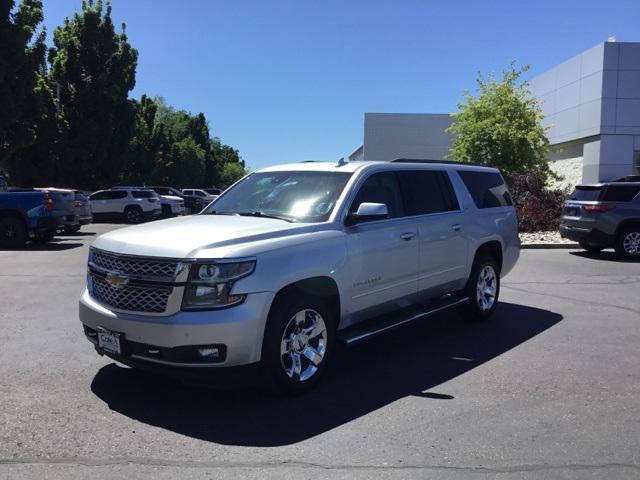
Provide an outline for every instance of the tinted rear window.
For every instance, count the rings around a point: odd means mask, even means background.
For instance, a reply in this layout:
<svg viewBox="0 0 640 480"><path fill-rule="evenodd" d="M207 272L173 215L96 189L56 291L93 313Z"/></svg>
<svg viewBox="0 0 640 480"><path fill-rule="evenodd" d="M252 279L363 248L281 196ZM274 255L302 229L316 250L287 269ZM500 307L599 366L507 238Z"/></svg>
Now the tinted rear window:
<svg viewBox="0 0 640 480"><path fill-rule="evenodd" d="M577 186L573 193L568 197L572 200L583 201L597 201L599 198L602 191L602 187Z"/></svg>
<svg viewBox="0 0 640 480"><path fill-rule="evenodd" d="M468 190L472 197L475 204L478 208L492 208L512 205L512 200L507 188L501 175L491 172L481 172L466 170L458 171L458 172Z"/></svg>
<svg viewBox="0 0 640 480"><path fill-rule="evenodd" d="M628 202L633 200L640 191L640 187L636 186L626 186L610 185L606 190L602 198L603 201L622 202Z"/></svg>
<svg viewBox="0 0 640 480"><path fill-rule="evenodd" d="M155 197L157 193L150 191L143 191L135 190L133 191L132 192L132 196L135 198L148 198Z"/></svg>
<svg viewBox="0 0 640 480"><path fill-rule="evenodd" d="M400 181L405 207L405 215L418 215L458 210L458 204L447 174L441 171L399 171L398 174Z"/></svg>

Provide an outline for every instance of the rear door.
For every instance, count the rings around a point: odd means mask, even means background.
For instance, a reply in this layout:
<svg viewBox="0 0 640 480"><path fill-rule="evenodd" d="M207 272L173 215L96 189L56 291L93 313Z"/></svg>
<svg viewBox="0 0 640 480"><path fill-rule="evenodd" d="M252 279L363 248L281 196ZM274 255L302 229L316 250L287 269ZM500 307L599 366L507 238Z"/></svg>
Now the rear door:
<svg viewBox="0 0 640 480"><path fill-rule="evenodd" d="M406 211L406 215L414 217L418 227L419 245L418 291L434 297L464 287L466 276L468 241L463 215L447 172L443 170L422 170L403 170L398 173Z"/></svg>
<svg viewBox="0 0 640 480"><path fill-rule="evenodd" d="M385 304L389 308L402 298L417 294L418 254L418 232L415 218L405 217L403 201L396 173L391 171L374 173L368 177L360 187L349 208L349 212L356 212L361 202L384 203L389 211L389 219L365 222L346 228L348 256L349 294L352 313L369 309L375 307L383 311Z"/></svg>

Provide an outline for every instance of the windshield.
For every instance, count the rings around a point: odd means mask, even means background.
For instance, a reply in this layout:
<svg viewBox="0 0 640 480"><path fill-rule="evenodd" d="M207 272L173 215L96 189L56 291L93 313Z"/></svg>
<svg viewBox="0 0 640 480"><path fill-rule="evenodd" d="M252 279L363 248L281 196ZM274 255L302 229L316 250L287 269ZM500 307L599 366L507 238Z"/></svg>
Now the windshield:
<svg viewBox="0 0 640 480"><path fill-rule="evenodd" d="M292 171L284 172L271 172L253 173L227 191L204 210L202 214L231 214L282 217L293 221L316 222L326 221L331 213L339 196L352 173L342 172Z"/></svg>

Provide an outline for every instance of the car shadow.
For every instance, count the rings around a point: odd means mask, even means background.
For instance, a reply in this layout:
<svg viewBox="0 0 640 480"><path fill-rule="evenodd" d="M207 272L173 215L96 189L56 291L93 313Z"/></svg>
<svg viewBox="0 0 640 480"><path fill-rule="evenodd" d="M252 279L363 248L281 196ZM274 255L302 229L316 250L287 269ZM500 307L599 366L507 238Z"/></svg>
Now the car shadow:
<svg viewBox="0 0 640 480"><path fill-rule="evenodd" d="M640 262L640 259L625 259L618 257L616 253L613 251L604 250L600 252L574 251L568 252L572 255L588 259L594 260L614 262L623 263L636 263Z"/></svg>
<svg viewBox="0 0 640 480"><path fill-rule="evenodd" d="M406 396L418 396L426 401L454 399L444 391L431 391L444 383L485 363L543 332L562 320L562 315L541 309L502 302L489 322L481 323L466 323L454 311L443 313L430 319L340 351L333 366L315 390L301 397L279 398L261 390L215 390L184 386L179 382L111 364L98 371L91 384L91 390L113 410L138 421L202 440L228 445L249 446L279 446L292 444L318 435L368 414Z"/></svg>
<svg viewBox="0 0 640 480"><path fill-rule="evenodd" d="M55 238L45 244L29 242L24 248L20 250L29 251L63 251L81 247L85 244L74 242L69 242L57 237L53 237Z"/></svg>

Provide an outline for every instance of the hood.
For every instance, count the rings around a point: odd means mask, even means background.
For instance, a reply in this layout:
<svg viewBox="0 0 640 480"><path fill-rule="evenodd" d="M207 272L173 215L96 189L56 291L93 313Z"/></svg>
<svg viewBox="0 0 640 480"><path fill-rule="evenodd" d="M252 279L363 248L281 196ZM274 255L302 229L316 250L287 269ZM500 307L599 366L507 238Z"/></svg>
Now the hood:
<svg viewBox="0 0 640 480"><path fill-rule="evenodd" d="M116 253L147 256L178 258L197 258L200 250L233 246L281 236L286 236L315 230L314 224L298 224L276 219L240 216L214 215L195 215L151 222L144 224L118 229L102 235L93 243L94 247Z"/></svg>

